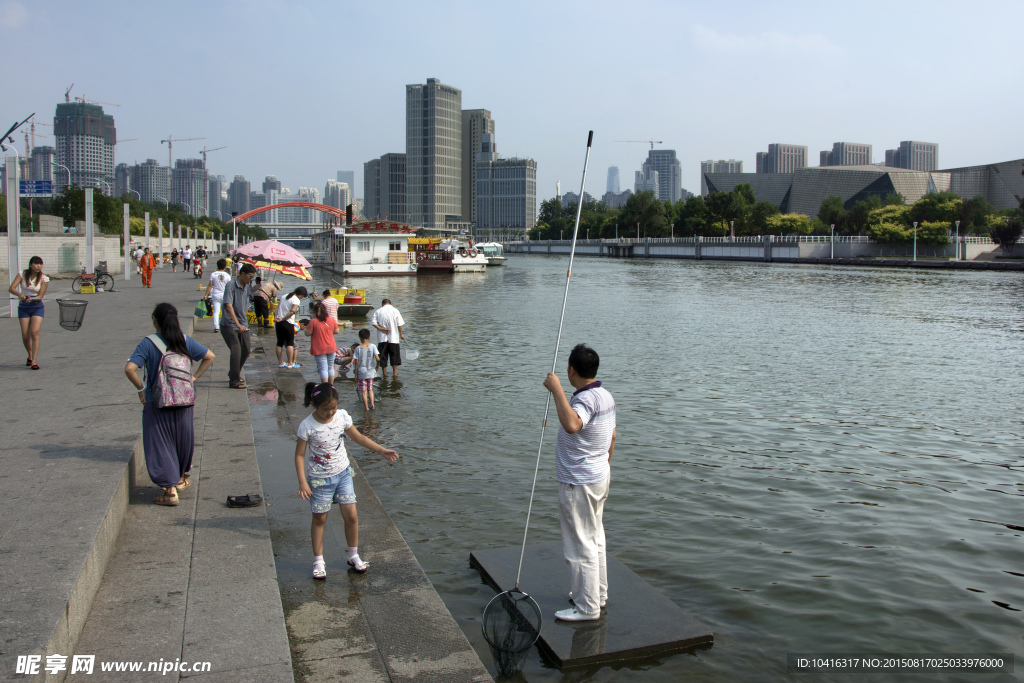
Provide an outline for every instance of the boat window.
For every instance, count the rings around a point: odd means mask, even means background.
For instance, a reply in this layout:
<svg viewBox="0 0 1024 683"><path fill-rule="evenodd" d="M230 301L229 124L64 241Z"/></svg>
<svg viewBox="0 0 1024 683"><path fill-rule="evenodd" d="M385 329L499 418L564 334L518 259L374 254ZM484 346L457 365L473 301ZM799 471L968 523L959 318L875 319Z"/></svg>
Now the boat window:
<svg viewBox="0 0 1024 683"><path fill-rule="evenodd" d="M402 249L401 242L389 242L389 250L392 251L401 251Z"/></svg>
<svg viewBox="0 0 1024 683"><path fill-rule="evenodd" d="M357 251L370 251L370 241L357 241Z"/></svg>

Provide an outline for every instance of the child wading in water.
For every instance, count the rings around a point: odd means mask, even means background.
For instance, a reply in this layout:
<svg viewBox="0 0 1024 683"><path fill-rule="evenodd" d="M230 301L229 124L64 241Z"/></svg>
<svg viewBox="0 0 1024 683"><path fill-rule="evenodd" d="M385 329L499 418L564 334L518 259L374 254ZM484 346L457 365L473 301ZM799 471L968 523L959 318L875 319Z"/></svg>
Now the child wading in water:
<svg viewBox="0 0 1024 683"><path fill-rule="evenodd" d="M363 401L364 409L369 410L375 410L373 388L373 382L376 372L376 367L379 356L377 349L370 342L370 333L369 329L364 328L359 331L361 345L353 349L353 359L352 364L356 367L357 392Z"/></svg>
<svg viewBox="0 0 1024 683"><path fill-rule="evenodd" d="M311 382L306 384L304 406L314 405L315 410L298 427L295 454L295 461L300 497L309 501L312 515L311 538L314 557L312 574L314 579L326 579L326 567L323 556L324 531L329 510L334 502L338 503L343 520L347 545L347 562L357 573L365 572L370 566L358 556L358 521L351 469L344 443L345 436L360 446L378 453L389 462L397 461L398 455L394 450L383 448L357 430L347 412L338 408L338 395L333 385L328 383L316 384Z"/></svg>

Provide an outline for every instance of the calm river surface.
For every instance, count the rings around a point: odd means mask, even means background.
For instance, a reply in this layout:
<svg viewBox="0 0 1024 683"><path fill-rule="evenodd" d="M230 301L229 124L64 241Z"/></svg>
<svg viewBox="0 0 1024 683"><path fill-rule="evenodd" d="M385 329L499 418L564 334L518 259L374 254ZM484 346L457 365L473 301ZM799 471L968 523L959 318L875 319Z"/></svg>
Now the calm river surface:
<svg viewBox="0 0 1024 683"><path fill-rule="evenodd" d="M1024 450L1021 443L1024 385L1024 279L1019 273L931 272L774 264L577 258L557 368L566 387L565 360L573 343L587 342L601 354L600 378L618 403L618 438L606 518L609 552L715 632L713 648L626 667L565 674L543 667L535 650L524 669L523 680L834 680L786 673L786 653L1024 653ZM419 358L402 366L400 384L385 392L376 414L376 439L403 455L394 468L356 447L353 454L445 602L493 673L493 662L479 631L480 613L493 593L467 564L470 551L520 543L545 399L541 383L551 364L567 256L511 256L506 267L475 275L349 280L350 286L365 286L372 304L388 295L407 320L405 349L420 351ZM532 542L558 539L553 434L549 429L531 529ZM364 411L345 399L358 424ZM979 679L1018 681L1018 673Z"/></svg>

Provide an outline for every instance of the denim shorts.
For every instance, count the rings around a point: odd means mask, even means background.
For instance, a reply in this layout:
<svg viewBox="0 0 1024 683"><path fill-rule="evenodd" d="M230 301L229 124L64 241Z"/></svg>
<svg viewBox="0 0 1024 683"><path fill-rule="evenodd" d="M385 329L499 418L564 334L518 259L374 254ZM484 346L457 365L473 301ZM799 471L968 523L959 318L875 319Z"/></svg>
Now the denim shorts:
<svg viewBox="0 0 1024 683"><path fill-rule="evenodd" d="M353 479L354 473L352 468L348 467L339 474L328 478L312 478L308 481L312 494L310 501L310 508L312 513L316 514L329 512L333 503L343 504L356 504L356 497L354 492Z"/></svg>
<svg viewBox="0 0 1024 683"><path fill-rule="evenodd" d="M44 317L44 305L42 301L36 300L37 301L23 302L19 302L18 309L18 318L30 318L34 316Z"/></svg>

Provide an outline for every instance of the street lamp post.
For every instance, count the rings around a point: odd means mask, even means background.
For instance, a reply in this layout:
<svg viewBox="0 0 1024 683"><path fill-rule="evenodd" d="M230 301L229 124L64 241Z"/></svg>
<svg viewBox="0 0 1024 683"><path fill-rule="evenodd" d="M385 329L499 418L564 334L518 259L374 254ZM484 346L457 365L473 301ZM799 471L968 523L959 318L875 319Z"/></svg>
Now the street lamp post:
<svg viewBox="0 0 1024 683"><path fill-rule="evenodd" d="M670 224L670 239L673 239L674 241L674 223Z"/></svg>
<svg viewBox="0 0 1024 683"><path fill-rule="evenodd" d="M960 247L959 246L959 228L960 220L955 221L956 229L956 239L954 245L955 249L954 260L957 261L959 260Z"/></svg>
<svg viewBox="0 0 1024 683"><path fill-rule="evenodd" d="M637 226L637 239L639 242L640 236L640 224L638 221Z"/></svg>
<svg viewBox="0 0 1024 683"><path fill-rule="evenodd" d="M169 210L169 203L167 199L163 197L159 196L156 196L156 199L165 201L165 211Z"/></svg>
<svg viewBox="0 0 1024 683"><path fill-rule="evenodd" d="M107 186L107 193L109 197L111 193L109 184L104 180L100 178L92 178L91 180L100 182Z"/></svg>
<svg viewBox="0 0 1024 683"><path fill-rule="evenodd" d="M831 233L830 241L831 245L831 254L830 258L834 260L834 231L835 225L830 223Z"/></svg>
<svg viewBox="0 0 1024 683"><path fill-rule="evenodd" d="M52 166L56 166L63 169L67 172L68 176L68 189L71 185L71 177L70 170L65 166L55 162L50 162Z"/></svg>
<svg viewBox="0 0 1024 683"><path fill-rule="evenodd" d="M191 206L187 203L183 201L184 202L181 202L184 207L186 207L186 214L191 215L192 211Z"/></svg>
<svg viewBox="0 0 1024 683"><path fill-rule="evenodd" d="M138 197L141 202L141 194L137 191L130 188L127 188L127 191L131 193L135 193Z"/></svg>
<svg viewBox="0 0 1024 683"><path fill-rule="evenodd" d="M913 259L916 263L917 257L917 230L918 222L913 222L914 230L914 244Z"/></svg>
<svg viewBox="0 0 1024 683"><path fill-rule="evenodd" d="M730 219L730 242L734 241L734 221Z"/></svg>

